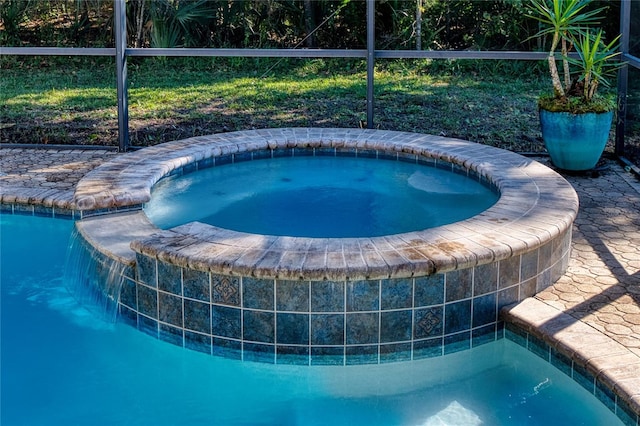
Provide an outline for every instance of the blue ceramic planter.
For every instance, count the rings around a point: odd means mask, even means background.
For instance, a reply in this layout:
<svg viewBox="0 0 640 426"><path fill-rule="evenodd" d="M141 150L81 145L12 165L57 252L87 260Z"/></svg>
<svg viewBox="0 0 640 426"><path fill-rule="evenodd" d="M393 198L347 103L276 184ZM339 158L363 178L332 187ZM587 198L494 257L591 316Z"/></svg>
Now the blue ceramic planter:
<svg viewBox="0 0 640 426"><path fill-rule="evenodd" d="M554 165L561 169L573 171L589 170L595 167L606 145L611 127L613 116L613 111L604 113L595 113L575 114L564 112L550 112L542 109L539 111L543 141Z"/></svg>

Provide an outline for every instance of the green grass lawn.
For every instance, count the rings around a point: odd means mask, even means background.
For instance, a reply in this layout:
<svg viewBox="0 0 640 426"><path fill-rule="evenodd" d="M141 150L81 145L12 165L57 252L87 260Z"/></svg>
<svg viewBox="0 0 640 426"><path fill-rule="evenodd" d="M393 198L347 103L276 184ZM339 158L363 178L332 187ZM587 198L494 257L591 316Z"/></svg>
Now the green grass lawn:
<svg viewBox="0 0 640 426"><path fill-rule="evenodd" d="M148 145L197 135L254 128L302 126L329 127L360 127L366 124L366 75L364 62L354 61L292 60L277 63L273 60L238 60L137 58L128 66L130 138L133 145ZM547 80L536 71L525 72L535 64L519 64L522 72L502 71L494 64L474 62L458 72L461 63L438 67L427 61L380 61L375 73L375 127L382 129L422 132L457 137L520 151L538 151L542 150L536 107L536 98L540 92L547 89ZM2 86L0 92L0 117L3 143L90 144L117 145L117 127L115 73L112 59L40 58L41 62L16 58L4 58L2 64Z"/></svg>

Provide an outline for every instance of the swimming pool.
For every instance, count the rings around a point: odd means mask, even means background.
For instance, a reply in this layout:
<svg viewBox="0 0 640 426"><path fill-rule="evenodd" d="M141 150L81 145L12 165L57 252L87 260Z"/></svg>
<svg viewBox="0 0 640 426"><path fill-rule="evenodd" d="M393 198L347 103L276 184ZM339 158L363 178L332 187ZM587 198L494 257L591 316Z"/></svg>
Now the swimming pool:
<svg viewBox="0 0 640 426"><path fill-rule="evenodd" d="M145 335L128 326L102 323L75 302L63 283L63 267L73 221L2 214L0 220L2 362L1 367L1 425L99 425L103 424L168 425L182 424L267 425L379 424L386 425L484 424L501 425L612 425L622 423L595 398L561 372L519 346L505 339L473 349L437 358L382 365L331 367L308 367L241 362L188 351Z"/></svg>

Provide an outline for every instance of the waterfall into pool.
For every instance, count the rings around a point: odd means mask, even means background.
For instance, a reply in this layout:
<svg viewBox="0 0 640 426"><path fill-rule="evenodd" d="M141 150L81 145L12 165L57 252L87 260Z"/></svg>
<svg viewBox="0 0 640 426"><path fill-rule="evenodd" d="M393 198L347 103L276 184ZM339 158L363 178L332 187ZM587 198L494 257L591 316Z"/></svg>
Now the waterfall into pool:
<svg viewBox="0 0 640 426"><path fill-rule="evenodd" d="M74 229L70 237L66 257L63 281L74 298L85 308L102 320L109 323L115 323L118 312L118 301L124 279L124 272L128 266L103 255L80 236L78 230Z"/></svg>

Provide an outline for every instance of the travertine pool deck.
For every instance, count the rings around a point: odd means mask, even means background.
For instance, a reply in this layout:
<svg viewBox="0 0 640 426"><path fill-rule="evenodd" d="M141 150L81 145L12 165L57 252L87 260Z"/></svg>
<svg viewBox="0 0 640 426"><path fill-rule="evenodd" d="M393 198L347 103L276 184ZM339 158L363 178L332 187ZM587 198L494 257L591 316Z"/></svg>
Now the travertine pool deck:
<svg viewBox="0 0 640 426"><path fill-rule="evenodd" d="M553 348L561 349L595 377L613 386L635 412L640 412L640 182L613 161L608 161L609 168L596 177L564 175L579 194L580 209L573 227L572 257L567 272L556 284L504 313L505 318L524 329ZM73 197L76 181L103 162L123 155L108 151L3 149L0 152L0 201L5 204L43 205L69 211L76 208Z"/></svg>

